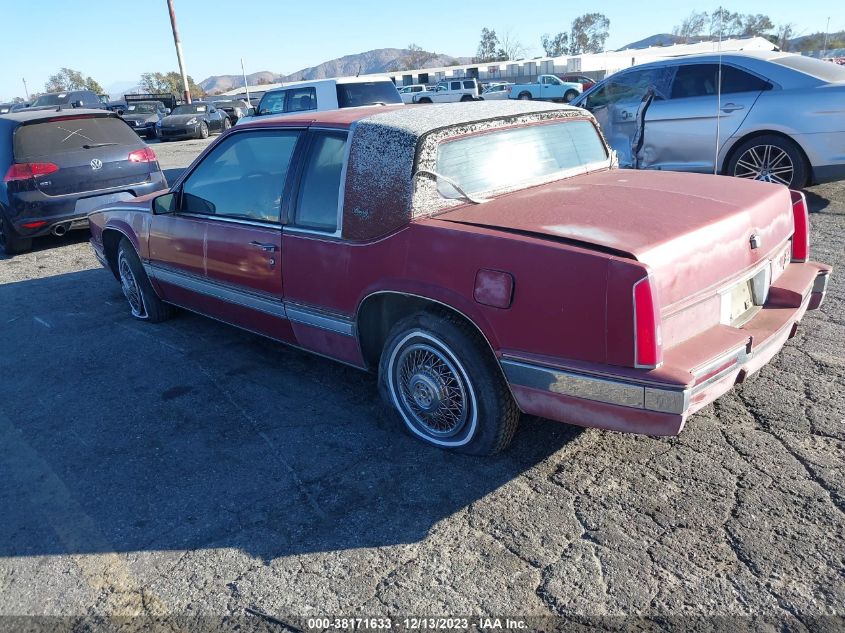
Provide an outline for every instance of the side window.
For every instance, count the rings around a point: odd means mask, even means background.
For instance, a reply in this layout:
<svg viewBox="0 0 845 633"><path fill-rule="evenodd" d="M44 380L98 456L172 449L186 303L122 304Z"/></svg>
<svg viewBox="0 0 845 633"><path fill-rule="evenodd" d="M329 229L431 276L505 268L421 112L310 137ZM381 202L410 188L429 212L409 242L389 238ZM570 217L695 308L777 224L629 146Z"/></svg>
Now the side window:
<svg viewBox="0 0 845 633"><path fill-rule="evenodd" d="M454 90L460 90L461 88L461 83L456 81L457 82L451 82L451 89Z"/></svg>
<svg viewBox="0 0 845 633"><path fill-rule="evenodd" d="M315 88L310 87L287 90L288 98L286 112L297 112L313 110L317 109L317 104L316 99Z"/></svg>
<svg viewBox="0 0 845 633"><path fill-rule="evenodd" d="M672 99L708 96L716 95L718 82L718 66L714 64L686 64L678 67L672 87L671 94Z"/></svg>
<svg viewBox="0 0 845 633"><path fill-rule="evenodd" d="M725 94L745 92L757 92L771 89L772 87L770 83L756 76L734 67L727 65L722 65L722 93Z"/></svg>
<svg viewBox="0 0 845 633"><path fill-rule="evenodd" d="M346 146L346 135L334 133L315 133L306 161L298 194L294 222L298 226L334 232L337 228L339 192L341 183L341 176Z"/></svg>
<svg viewBox="0 0 845 633"><path fill-rule="evenodd" d="M258 114L262 115L273 114L279 114L284 113L285 99L286 91L280 91L278 92L266 93L262 98L259 107Z"/></svg>
<svg viewBox="0 0 845 633"><path fill-rule="evenodd" d="M282 196L290 164L300 133L296 131L262 131L236 133L224 140L205 158L189 176L182 187L180 212L245 219L257 221L279 223Z"/></svg>
<svg viewBox="0 0 845 633"><path fill-rule="evenodd" d="M466 89L473 89L476 87L475 86L474 82L470 81L464 81L462 86Z"/></svg>

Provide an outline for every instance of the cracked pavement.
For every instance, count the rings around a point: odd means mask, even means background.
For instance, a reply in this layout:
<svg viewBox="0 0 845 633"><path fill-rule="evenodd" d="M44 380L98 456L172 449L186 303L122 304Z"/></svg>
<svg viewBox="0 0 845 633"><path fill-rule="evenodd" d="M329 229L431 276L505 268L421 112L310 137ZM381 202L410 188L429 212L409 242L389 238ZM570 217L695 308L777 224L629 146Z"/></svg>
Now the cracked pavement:
<svg viewBox="0 0 845 633"><path fill-rule="evenodd" d="M845 437L845 182L811 188L812 257L835 266L826 303L806 316L797 334L768 367L692 418L679 438L665 439L588 430L536 419L524 419L512 448L496 458L468 458L427 448L396 429L381 412L374 377L186 312L160 326L132 321L115 279L97 266L83 234L42 240L30 254L0 260L0 400L0 615L42 615L96 618L141 615L195 622L224 617L277 631L280 623L315 616L495 615L552 616L575 626L586 618L633 616L663 619L753 615L788 621L793 630L837 628L845 607L845 486L841 478ZM155 146L171 181L205 143L193 142Z"/></svg>

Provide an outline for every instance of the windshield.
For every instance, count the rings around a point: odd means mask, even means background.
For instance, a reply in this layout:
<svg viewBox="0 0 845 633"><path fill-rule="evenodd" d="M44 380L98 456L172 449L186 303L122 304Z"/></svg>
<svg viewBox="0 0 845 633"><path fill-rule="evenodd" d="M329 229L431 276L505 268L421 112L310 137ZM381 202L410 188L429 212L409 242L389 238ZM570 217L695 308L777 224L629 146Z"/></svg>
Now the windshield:
<svg viewBox="0 0 845 633"><path fill-rule="evenodd" d="M177 106L172 112L173 115L181 115L190 114L205 113L207 110L207 106L204 104L182 104L184 105Z"/></svg>
<svg viewBox="0 0 845 633"><path fill-rule="evenodd" d="M455 182L469 195L516 188L554 179L555 175L605 162L608 156L605 146L592 123L584 120L540 124L494 131L443 142L438 148L435 172ZM437 183L440 194L447 198L460 198L462 194L441 178Z"/></svg>
<svg viewBox="0 0 845 633"><path fill-rule="evenodd" d="M825 61L801 55L790 55L771 59L772 62L809 75L826 82L845 82L845 67L829 61Z"/></svg>
<svg viewBox="0 0 845 633"><path fill-rule="evenodd" d="M63 105L69 103L70 97L69 93L56 93L52 94L47 94L39 96L33 103L32 107L55 105Z"/></svg>
<svg viewBox="0 0 845 633"><path fill-rule="evenodd" d="M338 83L336 87L337 92L338 106L341 108L380 104L399 104L403 103L396 86L390 81L376 81L374 82L361 82L342 84Z"/></svg>
<svg viewBox="0 0 845 633"><path fill-rule="evenodd" d="M127 112L135 114L146 114L155 113L157 109L155 105L151 103L140 103L136 104L132 104L127 106Z"/></svg>

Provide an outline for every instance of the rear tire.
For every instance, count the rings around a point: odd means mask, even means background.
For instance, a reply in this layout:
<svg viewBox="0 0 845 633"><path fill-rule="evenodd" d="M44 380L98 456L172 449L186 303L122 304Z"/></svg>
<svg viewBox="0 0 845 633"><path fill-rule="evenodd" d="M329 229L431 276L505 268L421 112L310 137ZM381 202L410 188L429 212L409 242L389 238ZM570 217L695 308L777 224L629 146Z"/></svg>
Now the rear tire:
<svg viewBox="0 0 845 633"><path fill-rule="evenodd" d="M175 311L174 307L162 301L155 292L132 245L126 238L122 238L118 247L117 266L118 278L121 284L121 288L129 304L132 316L136 319L155 323L163 321L171 317Z"/></svg>
<svg viewBox="0 0 845 633"><path fill-rule="evenodd" d="M533 98L531 94L527 92L523 92L519 94L518 99L521 100L532 100L532 97Z"/></svg>
<svg viewBox="0 0 845 633"><path fill-rule="evenodd" d="M465 95L461 97L460 101L462 102L473 101L473 97L472 97L469 95Z"/></svg>
<svg viewBox="0 0 845 633"><path fill-rule="evenodd" d="M419 104L431 104L432 102L433 101L429 98L421 98L416 102Z"/></svg>
<svg viewBox="0 0 845 633"><path fill-rule="evenodd" d="M563 99L565 103L569 103L570 102L577 97L579 93L575 90L571 89L566 91L564 95L564 99Z"/></svg>
<svg viewBox="0 0 845 633"><path fill-rule="evenodd" d="M7 255L13 255L25 252L32 248L32 238L25 238L18 235L5 217L0 216L0 249Z"/></svg>
<svg viewBox="0 0 845 633"><path fill-rule="evenodd" d="M225 132L230 129L232 125L231 122L228 117L225 120L224 118L222 132L226 133Z"/></svg>
<svg viewBox="0 0 845 633"><path fill-rule="evenodd" d="M733 150L724 172L732 176L753 179L785 185L792 189L801 189L807 185L809 174L807 162L800 148L791 140L778 135L768 134L745 140Z"/></svg>
<svg viewBox="0 0 845 633"><path fill-rule="evenodd" d="M393 417L413 436L437 447L463 453L485 455L498 453L510 443L517 428L520 413L499 367L486 342L472 326L451 315L420 312L399 321L390 331L379 363L379 387L381 394Z"/></svg>

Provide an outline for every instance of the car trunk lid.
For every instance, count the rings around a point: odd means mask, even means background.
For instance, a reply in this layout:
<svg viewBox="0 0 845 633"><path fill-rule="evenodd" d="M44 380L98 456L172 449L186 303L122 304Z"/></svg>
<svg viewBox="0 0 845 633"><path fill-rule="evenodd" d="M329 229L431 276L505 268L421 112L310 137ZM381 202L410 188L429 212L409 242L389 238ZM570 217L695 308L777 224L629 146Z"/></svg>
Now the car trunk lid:
<svg viewBox="0 0 845 633"><path fill-rule="evenodd" d="M706 291L717 288L753 269L781 248L793 231L792 204L789 191L784 187L740 179L690 174L610 170L585 175L505 195L483 204L463 206L436 216L442 220L530 234L595 248L647 264L653 272L660 302L664 309ZM751 243L752 235L756 236L754 249Z"/></svg>

